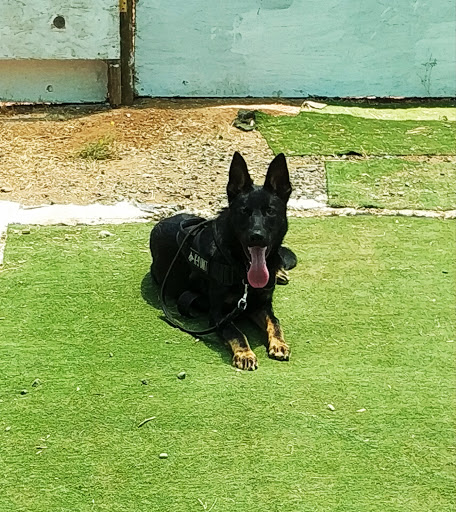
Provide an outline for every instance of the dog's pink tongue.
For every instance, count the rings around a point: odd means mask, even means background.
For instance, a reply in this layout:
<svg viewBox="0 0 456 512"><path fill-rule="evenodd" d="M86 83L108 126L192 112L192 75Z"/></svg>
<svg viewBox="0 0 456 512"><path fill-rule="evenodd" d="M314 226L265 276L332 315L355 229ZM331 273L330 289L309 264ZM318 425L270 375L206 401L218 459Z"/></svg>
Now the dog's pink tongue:
<svg viewBox="0 0 456 512"><path fill-rule="evenodd" d="M266 247L250 247L248 248L251 258L251 262L250 267L247 274L248 281L251 286L255 288L262 288L266 286L269 280L269 272L266 265L266 260L265 256L266 252Z"/></svg>

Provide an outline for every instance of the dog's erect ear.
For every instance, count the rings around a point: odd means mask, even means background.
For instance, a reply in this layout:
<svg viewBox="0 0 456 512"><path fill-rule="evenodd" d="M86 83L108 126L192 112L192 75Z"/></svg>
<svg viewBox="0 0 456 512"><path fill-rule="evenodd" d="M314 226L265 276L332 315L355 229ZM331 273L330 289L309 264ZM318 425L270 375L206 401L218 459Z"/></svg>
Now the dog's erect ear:
<svg viewBox="0 0 456 512"><path fill-rule="evenodd" d="M231 202L240 192L247 192L252 189L253 182L249 174L245 160L238 152L235 152L231 164L229 172L229 181L227 187L228 202Z"/></svg>
<svg viewBox="0 0 456 512"><path fill-rule="evenodd" d="M285 156L281 153L275 157L269 166L265 181L263 188L275 194L286 203L288 200L292 191L291 182L290 184L288 169Z"/></svg>

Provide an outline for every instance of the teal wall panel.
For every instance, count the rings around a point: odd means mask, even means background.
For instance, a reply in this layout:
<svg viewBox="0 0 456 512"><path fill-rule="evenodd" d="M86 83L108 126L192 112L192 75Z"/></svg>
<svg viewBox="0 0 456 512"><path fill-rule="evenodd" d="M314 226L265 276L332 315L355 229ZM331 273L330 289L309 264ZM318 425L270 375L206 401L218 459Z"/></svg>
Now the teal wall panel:
<svg viewBox="0 0 456 512"><path fill-rule="evenodd" d="M79 0L70 2L66 0L1 0L0 41L0 59L86 59L90 60L119 58L120 52L119 17L119 0Z"/></svg>
<svg viewBox="0 0 456 512"><path fill-rule="evenodd" d="M66 0L0 0L1 11L0 30L0 101L23 102L53 102L76 103L106 101L108 80L106 59L120 59L119 0L78 0L70 2Z"/></svg>
<svg viewBox="0 0 456 512"><path fill-rule="evenodd" d="M452 0L400 0L392 1L362 0L232 0L228 2L195 0L137 0L136 66L137 93L142 96L214 96L221 97L264 96L291 97L314 96L456 96L456 2Z"/></svg>
<svg viewBox="0 0 456 512"><path fill-rule="evenodd" d="M47 60L0 60L0 101L13 102L75 103L104 102L107 97L107 64L101 60Z"/></svg>

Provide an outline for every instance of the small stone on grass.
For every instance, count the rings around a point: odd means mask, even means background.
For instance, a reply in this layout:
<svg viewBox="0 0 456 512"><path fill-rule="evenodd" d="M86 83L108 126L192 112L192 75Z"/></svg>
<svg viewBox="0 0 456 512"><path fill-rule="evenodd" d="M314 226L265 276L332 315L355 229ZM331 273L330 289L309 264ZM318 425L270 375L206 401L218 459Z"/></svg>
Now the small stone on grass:
<svg viewBox="0 0 456 512"><path fill-rule="evenodd" d="M168 454L166 453L160 453L159 456L160 459L166 459L168 458Z"/></svg>
<svg viewBox="0 0 456 512"><path fill-rule="evenodd" d="M332 411L335 411L335 407L331 404L327 404L328 409Z"/></svg>
<svg viewBox="0 0 456 512"><path fill-rule="evenodd" d="M182 380L186 378L186 372L183 371L179 373L178 372L177 377L178 379Z"/></svg>
<svg viewBox="0 0 456 512"><path fill-rule="evenodd" d="M99 238L105 238L109 237L114 236L113 233L110 232L106 230L103 230L98 233Z"/></svg>

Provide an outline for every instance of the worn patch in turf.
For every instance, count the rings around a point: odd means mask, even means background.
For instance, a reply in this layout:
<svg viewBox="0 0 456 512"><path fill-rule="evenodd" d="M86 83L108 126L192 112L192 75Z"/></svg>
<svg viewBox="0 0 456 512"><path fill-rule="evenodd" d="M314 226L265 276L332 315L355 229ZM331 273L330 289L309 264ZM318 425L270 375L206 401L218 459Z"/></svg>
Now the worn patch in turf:
<svg viewBox="0 0 456 512"><path fill-rule="evenodd" d="M424 209L449 210L456 209L456 170L454 163L440 162L414 162L396 158L397 159L374 159L359 161L327 161L326 166L328 186L328 201L331 206L370 207L396 209Z"/></svg>

